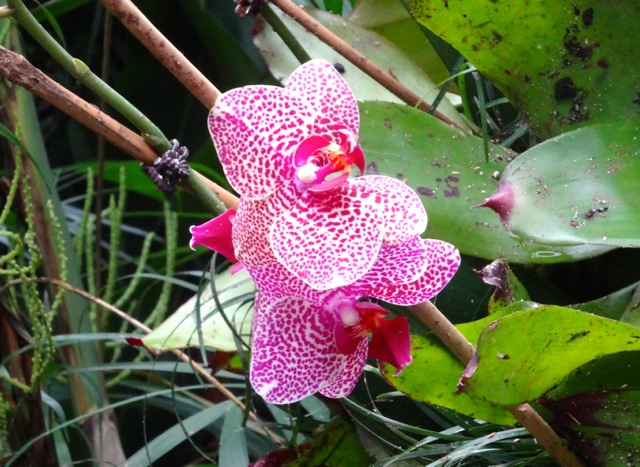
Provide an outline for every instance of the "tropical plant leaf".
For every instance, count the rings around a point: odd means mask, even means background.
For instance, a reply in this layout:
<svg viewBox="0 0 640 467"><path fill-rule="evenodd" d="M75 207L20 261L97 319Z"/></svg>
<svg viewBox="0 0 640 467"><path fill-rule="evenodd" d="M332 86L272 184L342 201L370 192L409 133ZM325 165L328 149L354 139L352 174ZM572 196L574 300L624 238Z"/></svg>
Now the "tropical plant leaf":
<svg viewBox="0 0 640 467"><path fill-rule="evenodd" d="M526 2L498 2L494 0L448 1L408 0L417 21L451 44L497 86L526 116L540 136L550 137L580 126L600 122L637 119L639 110L637 83L628 77L640 74L640 62L637 58L637 45L640 41L640 17L637 13L637 3L632 0L620 1L612 4L577 0L537 0Z"/></svg>
<svg viewBox="0 0 640 467"><path fill-rule="evenodd" d="M636 188L640 174L640 144L637 122L618 122L590 126L570 132L538 145L519 156L504 171L499 187L487 204L496 210L507 227L516 235L524 239L551 245L577 245L610 247L640 247L640 194Z"/></svg>
<svg viewBox="0 0 640 467"><path fill-rule="evenodd" d="M510 406L534 400L544 394L580 366L599 357L620 352L640 350L640 331L631 325L558 306L545 305L505 316L485 328L480 335L475 356L465 371L460 387L461 391L475 398L501 405Z"/></svg>
<svg viewBox="0 0 640 467"><path fill-rule="evenodd" d="M360 141L368 161L367 172L393 176L405 180L420 196L429 216L429 223L426 235L453 243L463 253L488 259L503 257L509 261L527 263L559 262L581 259L607 251L610 247L586 244L574 246L548 245L542 242L518 241L502 226L496 216L486 209L473 209L495 190L500 174L514 154L498 145L490 145L489 162L485 161L483 140L455 129L425 113L402 105L377 102L365 102L360 105L361 118Z"/></svg>
<svg viewBox="0 0 640 467"><path fill-rule="evenodd" d="M465 366L446 348L434 334L420 335L413 334L411 354L413 358L412 363L403 369L402 373L398 377L394 377L395 368L385 363L381 363L380 368L385 379L393 386L415 400L448 408L472 417L498 424L515 424L515 418L509 413L505 407L470 397L465 394L458 394L457 385ZM456 326L469 341L475 342L483 329L499 318L521 309L527 304L517 304L512 307L502 309L494 314L477 321Z"/></svg>

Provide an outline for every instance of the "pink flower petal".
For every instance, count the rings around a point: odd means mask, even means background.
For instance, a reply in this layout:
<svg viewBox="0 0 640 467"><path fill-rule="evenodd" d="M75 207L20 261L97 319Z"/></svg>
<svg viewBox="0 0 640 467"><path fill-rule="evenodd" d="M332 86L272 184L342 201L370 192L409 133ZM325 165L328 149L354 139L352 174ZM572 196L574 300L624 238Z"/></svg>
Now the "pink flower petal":
<svg viewBox="0 0 640 467"><path fill-rule="evenodd" d="M430 259L428 246L419 236L401 245L396 246L382 245L377 260L367 274L348 288L359 296L368 296L367 290L393 285L413 282L423 275L428 265ZM355 293L362 288L363 293Z"/></svg>
<svg viewBox="0 0 640 467"><path fill-rule="evenodd" d="M352 392L361 375L366 362L368 345L367 339L363 338L360 342L355 351L346 357L345 362L345 368L327 385L320 389L319 393L331 398L339 398L344 397Z"/></svg>
<svg viewBox="0 0 640 467"><path fill-rule="evenodd" d="M241 198L237 211L234 228L232 234L233 242L238 259L249 267L265 265L276 261L272 251L268 234L275 219L284 211L290 208L296 201L299 195L296 190L294 181L290 180L275 191L273 195L262 200L252 200Z"/></svg>
<svg viewBox="0 0 640 467"><path fill-rule="evenodd" d="M357 102L351 90L338 71L328 61L321 59L316 59L305 63L293 72L286 83L286 89L305 100L315 112L315 117L313 134L324 136L332 136L336 142L336 131L330 126L340 123L346 126L354 134L358 134L359 124L359 116Z"/></svg>
<svg viewBox="0 0 640 467"><path fill-rule="evenodd" d="M334 314L323 307L294 297L289 297L273 302L268 302L258 297L254 311L254 315L250 377L252 386L267 402L279 404L295 402L324 388L344 370L347 358L338 351L333 340L333 331L336 319Z"/></svg>
<svg viewBox="0 0 640 467"><path fill-rule="evenodd" d="M423 240L428 250L428 265L423 275L417 280L410 283L379 287L368 291L361 291L365 295L398 305L413 305L430 299L442 290L454 275L460 264L460 254L454 246L440 240L427 239Z"/></svg>
<svg viewBox="0 0 640 467"><path fill-rule="evenodd" d="M235 210L230 209L221 215L203 224L195 226L191 226L189 230L192 236L190 243L192 250L197 245L202 245L223 255L232 262L237 261L232 242L232 220L236 214Z"/></svg>
<svg viewBox="0 0 640 467"><path fill-rule="evenodd" d="M372 333L372 337L369 344L368 357L376 359L390 364L397 368L397 372L393 375L397 377L405 366L411 363L412 359L410 352L411 348L410 340L409 327L407 318L401 316L390 319L385 319L381 321L379 327Z"/></svg>
<svg viewBox="0 0 640 467"><path fill-rule="evenodd" d="M376 190L381 198L381 204L385 207L386 227L383 242L387 245L398 245L406 242L414 237L423 233L427 225L427 214L417 194L402 181L386 176L364 176L353 179L354 183L366 184L370 190Z"/></svg>
<svg viewBox="0 0 640 467"><path fill-rule="evenodd" d="M342 185L333 190L316 194L308 191L303 194L298 201L290 210L285 212L274 222L271 232L271 245L277 259L296 276L313 288L319 290L325 290L347 285L361 278L372 266L380 249L384 225L377 197L370 192L365 184L356 184L349 180Z"/></svg>
<svg viewBox="0 0 640 467"><path fill-rule="evenodd" d="M311 133L315 113L306 101L284 89L271 86L248 86L232 90L220 96L209 114L209 130L227 178L234 189L244 197L251 199L261 199L273 193L277 187L294 176L295 171L291 161L297 145Z"/></svg>

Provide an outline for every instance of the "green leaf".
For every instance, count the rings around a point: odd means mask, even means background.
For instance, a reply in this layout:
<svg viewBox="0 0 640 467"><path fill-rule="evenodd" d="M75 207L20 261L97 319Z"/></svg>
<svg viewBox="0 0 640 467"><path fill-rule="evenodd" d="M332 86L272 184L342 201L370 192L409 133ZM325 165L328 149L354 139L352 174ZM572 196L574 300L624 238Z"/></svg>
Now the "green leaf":
<svg viewBox="0 0 640 467"><path fill-rule="evenodd" d="M445 81L449 76L448 70L416 21L411 16L408 10L397 0L360 0L349 16L349 20L361 27L371 30L379 34L400 48L412 61L426 72L431 79L438 83Z"/></svg>
<svg viewBox="0 0 640 467"><path fill-rule="evenodd" d="M457 385L465 366L433 334L421 335L412 334L411 338L412 342L411 354L413 358L412 363L403 369L402 373L398 377L394 377L395 368L385 363L381 363L380 368L385 379L393 386L415 400L452 409L460 413L489 422L499 424L515 424L515 418L509 413L505 407L457 393ZM497 313L477 321L456 326L469 341L475 342L483 329L499 317L504 316L520 309L527 304L519 303L510 308L503 308Z"/></svg>
<svg viewBox="0 0 640 467"><path fill-rule="evenodd" d="M375 32L360 27L341 17L322 11L311 8L306 8L309 14L384 70L390 70L398 80L421 97L427 102L432 102L439 93L439 89L432 79L397 47ZM400 103L399 99L327 45L308 32L294 20L274 8L286 26L298 40L312 58L324 58L334 64L339 63L344 69L343 76L359 100L380 100ZM300 64L280 38L268 25L263 24L254 40L274 76L282 81ZM468 127L452 104L444 100L437 109L458 124L462 128Z"/></svg>
<svg viewBox="0 0 640 467"><path fill-rule="evenodd" d="M637 3L632 0L605 3L582 0L535 0L524 3L489 0L447 1L409 0L409 4L418 21L451 44L486 76L524 113L540 135L553 136L581 125L638 118L638 94L637 83L628 77L640 74L640 62L637 58L637 45L640 41L640 17L637 13Z"/></svg>
<svg viewBox="0 0 640 467"><path fill-rule="evenodd" d="M247 448L247 441L244 430L243 423L244 414L240 408L234 405L229 405L227 408L220 437L220 443L218 455L220 467L244 467L250 464Z"/></svg>
<svg viewBox="0 0 640 467"><path fill-rule="evenodd" d="M200 294L194 296L184 304L173 314L151 333L142 339L146 347L154 351L161 352L191 346L199 346L201 337L203 346L225 351L237 351L236 333L247 343L249 338L252 319L252 299L256 288L245 269L232 275L229 269L215 276L215 286L217 294L217 298L223 309L218 311L213 295L212 286L208 285L204 287ZM227 321L233 324L234 330L228 326Z"/></svg>
<svg viewBox="0 0 640 467"><path fill-rule="evenodd" d="M538 145L521 155L509 165L503 174L499 188L493 198L499 205L494 207L510 230L522 238L552 245L579 245L609 247L640 247L640 194L636 188L640 175L640 145L637 122L618 122L611 124L599 124L573 131Z"/></svg>
<svg viewBox="0 0 640 467"><path fill-rule="evenodd" d="M497 404L509 406L531 401L543 395L579 366L602 356L625 351L640 350L640 330L627 324L562 307L547 305L509 315L487 326L480 335L475 358L467 368L462 391L475 398Z"/></svg>
<svg viewBox="0 0 640 467"><path fill-rule="evenodd" d="M637 311L640 301L640 282L637 282L625 288L593 301L570 306L572 308L630 324L640 329L640 317Z"/></svg>
<svg viewBox="0 0 640 467"><path fill-rule="evenodd" d="M371 465L370 459L363 449L356 432L352 425L343 421L337 420L327 425L323 430L316 433L310 441L300 446L300 456L286 465L291 467L302 466L320 465L329 467L354 466L360 466Z"/></svg>
<svg viewBox="0 0 640 467"><path fill-rule="evenodd" d="M636 389L621 389L617 390L602 390L578 394L556 401L547 400L543 405L553 416L551 423L569 442L570 447L579 452L589 465L610 466L622 466L637 465L640 461L640 424L640 391Z"/></svg>
<svg viewBox="0 0 640 467"><path fill-rule="evenodd" d="M640 356L640 351L632 351L607 355L587 363L574 370L568 377L546 394L541 403L547 399L558 400L577 394L593 391L608 390L617 390L625 387L640 388L640 372L632 370L637 366Z"/></svg>
<svg viewBox="0 0 640 467"><path fill-rule="evenodd" d="M219 404L208 407L185 419L164 432L155 438L127 459L127 465L132 466L142 466L151 465L179 444L206 427L225 414L232 402L226 401Z"/></svg>
<svg viewBox="0 0 640 467"><path fill-rule="evenodd" d="M455 129L425 113L407 106L377 102L360 103L361 123L359 141L363 148L368 162L367 172L399 177L418 192L429 215L429 223L426 235L453 243L463 253L488 259L503 257L512 262L535 263L568 261L584 258L608 250L608 247L587 245L550 247L542 242L522 242L515 239L501 224L496 216L487 209L473 209L494 191L498 183L497 178L514 154L499 146L490 145L489 162L485 162L483 140Z"/></svg>

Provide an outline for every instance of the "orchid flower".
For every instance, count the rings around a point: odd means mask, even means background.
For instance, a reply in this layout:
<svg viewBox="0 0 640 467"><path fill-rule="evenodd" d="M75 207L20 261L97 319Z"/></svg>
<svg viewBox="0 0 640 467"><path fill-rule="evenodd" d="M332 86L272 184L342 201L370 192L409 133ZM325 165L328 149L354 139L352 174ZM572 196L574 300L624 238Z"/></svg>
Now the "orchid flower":
<svg viewBox="0 0 640 467"><path fill-rule="evenodd" d="M408 325L406 317L386 318L387 312L370 298L401 305L415 304L433 297L448 283L460 264L459 253L450 243L418 237L427 226L427 215L417 194L401 181L383 176L350 177L354 165L362 175L365 165L364 153L357 143L359 118L356 100L339 73L325 60L313 60L296 69L284 87L250 86L229 91L219 98L209 116L209 129L228 180L241 197L237 212L219 217L204 225L192 227L192 245L202 244L244 264L258 288L254 310L250 379L256 391L271 403L293 402L318 391L330 397L341 397L352 391L368 356L393 364L399 372L411 361ZM233 249L229 252L229 232Z"/></svg>

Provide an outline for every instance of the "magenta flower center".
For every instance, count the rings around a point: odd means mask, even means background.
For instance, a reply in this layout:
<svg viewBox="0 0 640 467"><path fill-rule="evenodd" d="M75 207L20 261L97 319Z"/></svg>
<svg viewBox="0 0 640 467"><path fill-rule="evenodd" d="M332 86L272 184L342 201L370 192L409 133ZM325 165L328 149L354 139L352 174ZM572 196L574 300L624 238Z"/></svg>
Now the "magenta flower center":
<svg viewBox="0 0 640 467"><path fill-rule="evenodd" d="M335 133L339 141L338 143L316 135L308 137L300 143L294 155L294 163L297 178L301 183L303 188L315 191L324 191L336 187L345 181L350 174L352 165L356 165L362 174L364 170L364 155L362 150L356 142L356 137L345 127L339 126Z"/></svg>

